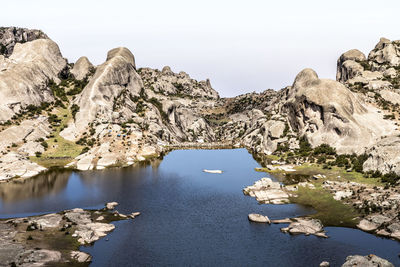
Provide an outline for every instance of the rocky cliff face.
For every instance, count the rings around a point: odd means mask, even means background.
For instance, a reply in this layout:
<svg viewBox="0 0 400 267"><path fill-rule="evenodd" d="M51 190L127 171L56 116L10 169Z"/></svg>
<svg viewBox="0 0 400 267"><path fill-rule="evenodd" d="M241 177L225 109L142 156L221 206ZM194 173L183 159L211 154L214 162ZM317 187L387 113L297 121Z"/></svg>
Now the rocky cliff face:
<svg viewBox="0 0 400 267"><path fill-rule="evenodd" d="M48 39L30 40L26 32L27 42L16 44L9 58L0 57L0 95L4 101L0 104L0 119L4 124L0 129L0 135L8 140L1 143L2 159L17 159L20 169L25 170L23 175L40 171L40 167L23 157L43 154L49 160L68 154L68 165L83 170L119 165L129 165L136 161L159 155L169 145L178 146L183 143L210 143L215 142L244 146L260 155L271 154L277 151L294 152L301 146L300 137L306 137L312 147L327 144L336 148L339 153L368 153L369 157L364 166L366 170L394 171L400 173L396 147L398 142L396 124L398 116L397 109L400 99L397 81L399 76L398 53L398 43L382 39L368 57L358 50L353 49L343 54L338 60L337 81L319 78L315 71L307 69L300 72L292 85L278 91L268 90L261 93L250 93L231 98L221 98L208 81L197 81L184 72L174 73L168 66L160 70L146 68L136 69L134 55L126 48L116 48L109 51L105 62L95 68L86 57L82 57L74 64L67 64L55 43ZM7 178L20 174L7 169L7 165L0 164ZM36 38L48 37L37 32L30 34ZM16 36L23 34L10 30Z"/></svg>

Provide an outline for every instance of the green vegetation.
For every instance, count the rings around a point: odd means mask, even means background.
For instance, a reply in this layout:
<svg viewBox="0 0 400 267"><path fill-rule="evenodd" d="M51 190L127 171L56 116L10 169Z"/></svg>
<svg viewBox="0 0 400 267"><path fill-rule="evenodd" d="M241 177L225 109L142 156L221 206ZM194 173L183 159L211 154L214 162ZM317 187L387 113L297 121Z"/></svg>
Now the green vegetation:
<svg viewBox="0 0 400 267"><path fill-rule="evenodd" d="M157 99L153 97L154 98L149 99L149 102L153 104L159 111L161 115L161 117L164 122L168 122L169 121L168 116L164 111L163 108L162 103L157 100Z"/></svg>
<svg viewBox="0 0 400 267"><path fill-rule="evenodd" d="M318 212L309 216L321 220L324 226L334 226L355 227L358 222L357 218L359 214L350 206L346 205L339 201L335 200L331 194L325 190L318 184L315 189L312 189L304 187L299 187L297 194L297 197L290 198L291 202L312 207Z"/></svg>
<svg viewBox="0 0 400 267"><path fill-rule="evenodd" d="M75 120L76 114L77 113L78 113L80 108L77 104L73 104L71 107L71 113L74 120Z"/></svg>
<svg viewBox="0 0 400 267"><path fill-rule="evenodd" d="M41 141L41 145L45 148L45 152L41 154L36 154L36 156L29 158L33 161L47 168L54 167L64 166L70 162L81 153L83 147L65 139L58 134L68 125L68 121L72 119L72 113L67 109L59 109L56 114L53 114L49 117L52 117L52 123L54 131L51 137L46 141Z"/></svg>
<svg viewBox="0 0 400 267"><path fill-rule="evenodd" d="M370 70L372 70L372 66L367 62L369 61L359 61L358 63L364 68L364 70L372 71Z"/></svg>

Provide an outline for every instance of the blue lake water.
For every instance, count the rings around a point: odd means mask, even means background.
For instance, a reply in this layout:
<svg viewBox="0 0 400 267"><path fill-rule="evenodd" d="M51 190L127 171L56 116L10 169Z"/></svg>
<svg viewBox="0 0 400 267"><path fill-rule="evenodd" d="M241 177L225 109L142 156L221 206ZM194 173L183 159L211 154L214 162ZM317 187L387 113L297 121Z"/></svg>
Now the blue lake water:
<svg viewBox="0 0 400 267"><path fill-rule="evenodd" d="M253 170L260 166L244 148L233 150L184 150L174 151L165 156L163 160L155 161L151 165L91 172L51 172L21 183L12 183L0 184L0 214L2 218L54 212L77 207L87 208L102 207L106 202L115 201L121 203L116 209L123 213L139 211L143 214L134 220L115 222L116 229L106 237L97 242L92 246L81 248L94 256L92 266L319 266L320 262L327 260L334 266L340 266L344 261L346 256L354 254L366 255L371 253L387 259L399 267L400 242L385 239L353 229L334 227L327 227L328 240L311 236L293 236L279 232L280 228L287 225L267 225L248 222L247 215L254 212L268 215L272 220L312 213L312 209L293 204L287 205L259 205L254 198L243 195L242 189L266 175ZM224 174L211 174L202 172L203 169L222 169Z"/></svg>

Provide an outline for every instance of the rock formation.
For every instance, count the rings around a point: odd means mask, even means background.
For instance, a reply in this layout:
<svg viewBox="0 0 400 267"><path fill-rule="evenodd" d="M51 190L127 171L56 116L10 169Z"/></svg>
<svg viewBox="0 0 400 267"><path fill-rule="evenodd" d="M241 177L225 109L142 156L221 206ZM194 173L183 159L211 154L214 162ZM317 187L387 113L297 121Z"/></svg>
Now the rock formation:
<svg viewBox="0 0 400 267"><path fill-rule="evenodd" d="M92 71L94 71L94 67L87 57L83 56L84 57L80 57L76 62L70 72L72 73L77 80L82 80L86 78L90 73Z"/></svg>
<svg viewBox="0 0 400 267"><path fill-rule="evenodd" d="M61 54L58 45L54 42L48 39L41 39L30 42L22 43L17 43L12 54L9 58L0 57L0 97L3 101L0 105L0 122L7 121L16 114L23 111L29 105L39 106L45 102L50 102L54 100L53 92L48 87L48 83L52 80L58 80L58 74L66 67L66 61Z"/></svg>
<svg viewBox="0 0 400 267"><path fill-rule="evenodd" d="M22 28L14 27L0 27L0 55L4 55L5 57L9 57L12 53L15 45L18 43L23 43L32 41L38 39L49 39L46 34L39 30L34 30Z"/></svg>
<svg viewBox="0 0 400 267"><path fill-rule="evenodd" d="M339 153L361 153L368 147L376 143L381 137L395 132L395 125L384 119L377 109L362 103L353 93L342 84L333 80L319 79L316 73L310 69L305 69L298 74L288 94L288 99L285 105L290 123L293 129L301 135L305 135L313 146L317 146L324 143L328 144L336 148Z"/></svg>
<svg viewBox="0 0 400 267"><path fill-rule="evenodd" d="M346 262L341 266L343 267L352 267L356 266L371 267L394 267L394 265L388 261L377 256L370 254L372 255L363 256L357 255L349 256L346 258Z"/></svg>

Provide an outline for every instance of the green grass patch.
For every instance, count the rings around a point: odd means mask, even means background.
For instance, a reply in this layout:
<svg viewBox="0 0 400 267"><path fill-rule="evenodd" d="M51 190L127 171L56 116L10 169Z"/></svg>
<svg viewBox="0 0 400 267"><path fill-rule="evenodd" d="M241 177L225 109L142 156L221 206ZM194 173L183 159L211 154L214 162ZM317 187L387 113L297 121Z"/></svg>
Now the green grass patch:
<svg viewBox="0 0 400 267"><path fill-rule="evenodd" d="M295 172L286 172L282 170L268 170L268 168L257 168L254 170L261 172L267 172L276 175L281 178L284 177L283 173L287 173L291 175L299 175L304 176L308 175L310 176L314 175L321 174L326 176L326 180L339 181L350 181L365 184L381 186L385 186L380 180L380 178L368 178L364 177L362 173L354 171L347 172L344 168L340 167L334 166L330 169L324 169L322 165L318 164L304 164L299 166L294 166Z"/></svg>
<svg viewBox="0 0 400 267"><path fill-rule="evenodd" d="M60 167L64 166L70 162L82 152L83 146L75 144L77 143L69 141L65 139L59 135L63 128L66 128L68 123L72 119L72 115L69 109L65 108L62 108L57 111L56 115L61 120L60 125L56 127L52 135L55 136L46 140L48 147L46 151L39 157L30 157L31 160L47 168L54 167Z"/></svg>
<svg viewBox="0 0 400 267"><path fill-rule="evenodd" d="M290 198L291 202L307 206L311 206L313 208L318 212L309 216L313 218L320 219L324 226L336 226L351 227L355 227L359 221L358 217L359 215L352 207L342 203L342 202L335 200L331 194L325 190L318 184L315 189L311 189L304 187L299 187L298 196Z"/></svg>

